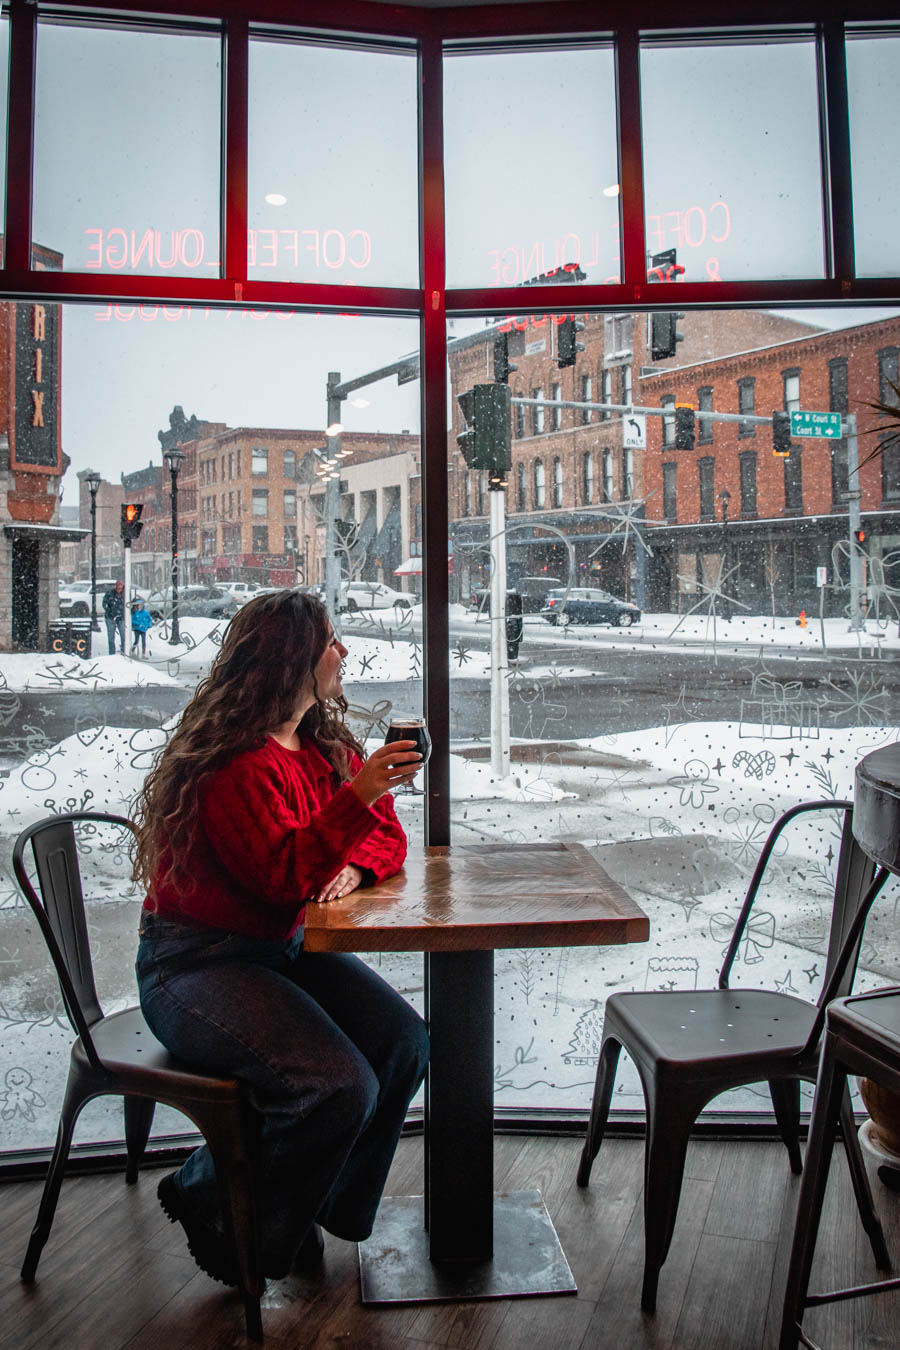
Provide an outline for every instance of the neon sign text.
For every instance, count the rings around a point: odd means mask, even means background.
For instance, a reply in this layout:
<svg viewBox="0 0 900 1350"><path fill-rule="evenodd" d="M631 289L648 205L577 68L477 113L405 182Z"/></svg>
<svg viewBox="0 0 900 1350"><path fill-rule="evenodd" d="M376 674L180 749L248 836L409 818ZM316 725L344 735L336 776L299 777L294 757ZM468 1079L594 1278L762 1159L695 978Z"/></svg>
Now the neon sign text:
<svg viewBox="0 0 900 1350"><path fill-rule="evenodd" d="M139 270L145 272L174 270L220 269L218 238L210 249L203 232L195 228L164 230L154 229L136 230L114 227L86 229L87 268L106 270ZM358 228L348 230L308 228L304 229L248 229L247 234L248 267L300 269L301 260L308 265L311 257L315 269L337 270L348 266L356 270L364 270L371 264L373 250L371 234Z"/></svg>

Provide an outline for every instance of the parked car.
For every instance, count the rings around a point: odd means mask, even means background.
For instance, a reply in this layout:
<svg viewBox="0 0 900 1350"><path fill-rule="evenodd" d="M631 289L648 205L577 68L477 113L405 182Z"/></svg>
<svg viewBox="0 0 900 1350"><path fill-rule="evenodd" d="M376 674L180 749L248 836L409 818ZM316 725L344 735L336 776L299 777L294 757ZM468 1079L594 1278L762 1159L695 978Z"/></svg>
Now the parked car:
<svg viewBox="0 0 900 1350"><path fill-rule="evenodd" d="M522 614L536 614L541 612L550 594L557 588L564 587L564 583L559 578L540 576L536 577L523 577L509 586L507 594L515 591L522 597ZM490 614L490 587L480 587L473 590L470 607L486 614Z"/></svg>
<svg viewBox="0 0 900 1350"><path fill-rule="evenodd" d="M540 614L552 625L569 622L607 624L625 627L640 621L642 614L637 606L618 599L606 591L594 588L560 588L551 592Z"/></svg>
<svg viewBox="0 0 900 1350"><path fill-rule="evenodd" d="M190 585L178 590L178 619L189 617L203 617L217 619L230 619L241 607L233 597L220 588L197 585ZM172 611L172 600L171 587L165 590L153 592L145 604L155 622L170 619Z"/></svg>
<svg viewBox="0 0 900 1350"><path fill-rule="evenodd" d="M217 588L229 594L238 604L242 604L253 595L264 589L257 583L242 581L234 581L217 583Z"/></svg>
<svg viewBox="0 0 900 1350"><path fill-rule="evenodd" d="M59 618L88 618L91 614L91 582L87 580L77 580L59 589ZM97 598L96 607L98 614L102 615L102 595L114 586L115 582L113 578L98 578L94 587Z"/></svg>
<svg viewBox="0 0 900 1350"><path fill-rule="evenodd" d="M359 581L341 583L341 609L350 612L367 609L395 608L410 609L416 601L414 596L394 590L383 583Z"/></svg>

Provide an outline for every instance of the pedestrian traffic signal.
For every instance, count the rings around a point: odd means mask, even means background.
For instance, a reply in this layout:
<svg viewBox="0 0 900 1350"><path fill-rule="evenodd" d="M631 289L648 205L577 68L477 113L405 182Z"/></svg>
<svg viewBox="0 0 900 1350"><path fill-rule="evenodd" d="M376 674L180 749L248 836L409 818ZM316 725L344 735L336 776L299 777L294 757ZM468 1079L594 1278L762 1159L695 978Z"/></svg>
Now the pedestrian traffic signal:
<svg viewBox="0 0 900 1350"><path fill-rule="evenodd" d="M584 323L575 319L574 316L570 316L559 326L557 340L557 364L559 368L571 366L575 364L578 352L584 351L584 345L576 341L576 334L584 329Z"/></svg>
<svg viewBox="0 0 900 1350"><path fill-rule="evenodd" d="M695 412L692 406L688 404L675 404L675 449L680 450L693 450L695 442Z"/></svg>
<svg viewBox="0 0 900 1350"><path fill-rule="evenodd" d="M857 544L862 545L866 542L866 531L861 528L854 531L854 538Z"/></svg>
<svg viewBox="0 0 900 1350"><path fill-rule="evenodd" d="M684 335L677 331L677 322L686 316L682 313L671 311L652 313L650 321L650 337L651 359L655 361L667 359L675 355L677 343L684 340Z"/></svg>
<svg viewBox="0 0 900 1350"><path fill-rule="evenodd" d="M458 395L458 402L466 424L465 430L457 435L457 442L469 469L484 470L497 475L504 475L511 466L510 417L511 397L508 384L479 384Z"/></svg>
<svg viewBox="0 0 900 1350"><path fill-rule="evenodd" d="M790 412L775 410L772 415L773 451L774 456L787 457L791 452L791 425Z"/></svg>
<svg viewBox="0 0 900 1350"><path fill-rule="evenodd" d="M120 526L122 539L128 543L140 536L142 529L141 517L143 509L143 503L123 503L121 507L121 517Z"/></svg>
<svg viewBox="0 0 900 1350"><path fill-rule="evenodd" d="M493 369L495 382L504 384L508 383L510 373L516 371L518 367L510 362L508 349L509 333L500 333L495 336L493 346Z"/></svg>

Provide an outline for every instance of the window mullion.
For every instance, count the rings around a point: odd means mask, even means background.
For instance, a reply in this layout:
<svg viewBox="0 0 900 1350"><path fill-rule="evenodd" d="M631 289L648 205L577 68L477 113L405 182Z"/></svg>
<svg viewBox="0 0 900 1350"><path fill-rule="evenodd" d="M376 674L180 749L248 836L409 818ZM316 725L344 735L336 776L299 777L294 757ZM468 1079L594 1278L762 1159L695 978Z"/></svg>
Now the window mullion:
<svg viewBox="0 0 900 1350"><path fill-rule="evenodd" d="M447 652L449 645L449 596L447 554L449 515L447 487L446 314L443 140L443 54L440 36L427 36L420 41L419 58L420 250L423 293L420 370L422 455L421 468L424 572L423 577L423 625L424 647L423 704L433 744L426 800L426 842L432 846L450 843L450 792L449 769L450 692Z"/></svg>
<svg viewBox="0 0 900 1350"><path fill-rule="evenodd" d="M851 280L855 273L848 91L844 23L840 20L829 20L821 26L818 43L819 65L819 93L823 124L822 140L826 254L826 275L841 280Z"/></svg>
<svg viewBox="0 0 900 1350"><path fill-rule="evenodd" d="M646 282L645 210L643 181L639 49L639 37L637 28L629 27L617 30L615 46L616 96L618 126L620 235L623 281L626 286L643 289Z"/></svg>
<svg viewBox="0 0 900 1350"><path fill-rule="evenodd" d="M8 147L6 175L4 265L9 270L26 271L31 268L31 232L33 181L34 120L37 7L24 0L10 0L10 65L8 99Z"/></svg>
<svg viewBox="0 0 900 1350"><path fill-rule="evenodd" d="M247 17L232 17L227 20L223 42L222 132L222 161L220 191L221 215L220 274L240 285L247 280L247 229L248 141L248 81L249 37Z"/></svg>

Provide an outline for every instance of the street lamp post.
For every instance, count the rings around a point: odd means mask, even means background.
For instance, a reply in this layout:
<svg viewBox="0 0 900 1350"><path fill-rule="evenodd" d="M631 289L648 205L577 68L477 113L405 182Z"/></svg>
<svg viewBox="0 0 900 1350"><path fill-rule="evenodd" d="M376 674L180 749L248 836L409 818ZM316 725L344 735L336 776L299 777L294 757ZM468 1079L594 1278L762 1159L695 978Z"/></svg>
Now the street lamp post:
<svg viewBox="0 0 900 1350"><path fill-rule="evenodd" d="M177 484L178 474L185 456L177 447L166 451L164 456L171 480L171 538L172 560L172 611L170 645L180 644L178 610L178 551Z"/></svg>
<svg viewBox="0 0 900 1350"><path fill-rule="evenodd" d="M727 582L727 576L729 568L728 506L731 495L727 488L722 488L718 495L721 504L723 535L722 539L721 598L722 617L730 622L732 616L731 603L723 588Z"/></svg>
<svg viewBox="0 0 900 1350"><path fill-rule="evenodd" d="M95 471L86 475L86 480L90 493L91 531L91 624L92 633L100 631L96 600L96 497L101 481L101 475Z"/></svg>

